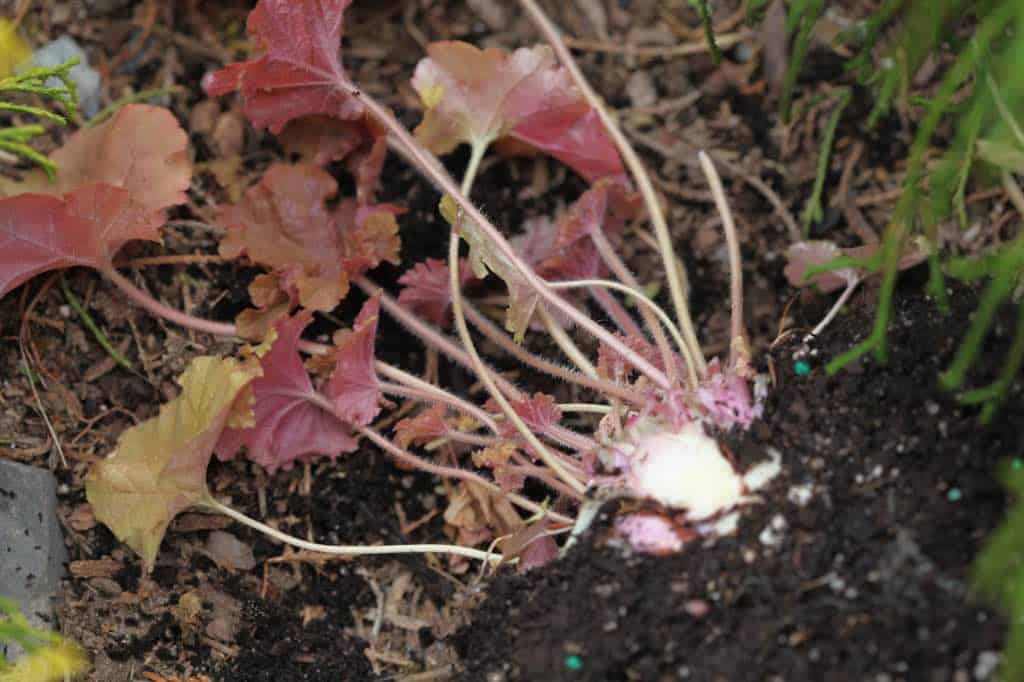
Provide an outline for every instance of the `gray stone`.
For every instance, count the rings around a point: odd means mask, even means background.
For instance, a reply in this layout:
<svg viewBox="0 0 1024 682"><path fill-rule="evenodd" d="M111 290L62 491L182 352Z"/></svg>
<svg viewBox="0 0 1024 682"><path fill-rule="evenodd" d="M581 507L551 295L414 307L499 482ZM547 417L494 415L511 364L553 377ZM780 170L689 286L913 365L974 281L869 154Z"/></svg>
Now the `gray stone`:
<svg viewBox="0 0 1024 682"><path fill-rule="evenodd" d="M76 83L79 108L86 117L91 117L99 111L101 98L101 77L99 72L89 66L87 55L74 39L69 36L64 36L36 50L31 59L31 67L56 67L75 57L79 58L80 62L69 71L70 79ZM46 82L47 87L56 87L60 85L59 79L53 78Z"/></svg>
<svg viewBox="0 0 1024 682"><path fill-rule="evenodd" d="M15 599L31 624L44 629L52 629L52 625L47 622L52 613L52 597L59 591L67 555L57 514L56 480L50 471L0 459L0 594Z"/></svg>

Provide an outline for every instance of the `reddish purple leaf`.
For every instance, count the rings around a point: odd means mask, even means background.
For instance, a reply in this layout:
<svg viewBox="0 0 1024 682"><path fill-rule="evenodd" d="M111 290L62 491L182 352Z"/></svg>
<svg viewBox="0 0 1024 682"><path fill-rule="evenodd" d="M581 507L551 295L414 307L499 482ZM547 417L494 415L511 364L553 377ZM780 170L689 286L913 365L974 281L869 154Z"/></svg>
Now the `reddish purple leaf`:
<svg viewBox="0 0 1024 682"><path fill-rule="evenodd" d="M556 157L590 180L611 175L622 175L624 171L616 149L596 115L577 90L566 70L558 66L549 47L521 48L512 53L496 48L479 49L462 41L441 41L427 46L428 56L418 63L412 82L427 109L424 119L416 130L417 137L435 153L448 153L461 143L485 146L506 136Z"/></svg>
<svg viewBox="0 0 1024 682"><path fill-rule="evenodd" d="M379 318L380 296L374 296L365 302L351 330L341 334L336 340L337 352L335 369L324 387L324 392L335 408L335 413L351 423L365 425L372 421L380 411L379 403L380 393L379 384L374 367L374 349L376 332Z"/></svg>
<svg viewBox="0 0 1024 682"><path fill-rule="evenodd" d="M139 239L159 241L158 229L164 220L132 203L130 194L127 190L104 183L96 183L71 191L62 198L39 194L22 194L0 200L0 296L37 274L51 270L76 266L85 266L101 269L110 268L114 254L128 241Z"/></svg>
<svg viewBox="0 0 1024 682"><path fill-rule="evenodd" d="M36 274L55 269L81 265L102 269L109 268L116 253L128 240L160 241L158 229L163 223L167 206L184 201L191 173L185 150L188 139L169 110L147 105L128 105L103 124L73 134L64 146L50 155L60 166L55 186L45 186L45 193L20 194L0 199L0 296Z"/></svg>
<svg viewBox="0 0 1024 682"><path fill-rule="evenodd" d="M352 0L261 0L248 17L247 30L250 37L264 53L257 59L231 65L206 77L203 85L208 95L215 96L239 90L245 99L244 111L254 126L278 133L289 120L312 114L324 114L343 119L357 119L364 114L364 106L345 85L349 79L341 64L339 52L343 25L343 15Z"/></svg>
<svg viewBox="0 0 1024 682"><path fill-rule="evenodd" d="M422 445L448 434L450 429L446 421L447 407L442 404L436 404L421 412L414 417L402 419L394 427L394 440L401 448L406 448L411 444Z"/></svg>
<svg viewBox="0 0 1024 682"><path fill-rule="evenodd" d="M219 207L219 220L228 230L220 245L221 254L231 259L246 254L252 261L274 268L285 291L295 295L302 306L322 311L332 310L346 294L349 287L349 277L376 266L383 260L398 263L399 242L395 217L398 210L388 206L359 206L352 200L342 200L334 210L328 209L325 202L337 192L337 183L330 174L314 164L302 163L296 165L276 164L268 169L259 183L248 190L242 202Z"/></svg>
<svg viewBox="0 0 1024 682"><path fill-rule="evenodd" d="M444 327L450 323L451 289L449 283L449 270L445 261L438 259L428 259L423 262L417 263L403 274L398 281L404 286L398 297L399 303L416 313L432 321L439 326ZM460 281L464 285L473 280L473 274L466 261L461 260L459 270Z"/></svg>
<svg viewBox="0 0 1024 682"><path fill-rule="evenodd" d="M356 449L358 443L351 435L349 426L317 404L322 398L315 389L302 363L297 347L302 332L312 319L312 312L307 310L277 322L276 335L269 350L259 359L264 375L252 381L254 425L248 428L229 428L224 430L216 447L216 455L223 460L233 458L241 446L247 447L247 458L258 463L272 473L279 468L290 469L296 461L307 461L318 454L333 458Z"/></svg>
<svg viewBox="0 0 1024 682"><path fill-rule="evenodd" d="M745 429L755 419L762 415L764 395L756 395L752 398L748 381L729 368L723 370L717 357L708 364L706 377L696 392L697 398L705 409L708 416L719 426L728 429L737 423Z"/></svg>

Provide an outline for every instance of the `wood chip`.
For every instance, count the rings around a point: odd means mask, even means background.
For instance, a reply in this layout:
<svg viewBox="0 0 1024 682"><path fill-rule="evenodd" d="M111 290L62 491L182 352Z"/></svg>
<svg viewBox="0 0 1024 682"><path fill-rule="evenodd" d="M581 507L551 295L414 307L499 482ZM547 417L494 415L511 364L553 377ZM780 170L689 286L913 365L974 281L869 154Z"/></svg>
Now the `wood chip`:
<svg viewBox="0 0 1024 682"><path fill-rule="evenodd" d="M69 572L73 577L80 578L95 578L100 577L111 578L119 572L125 566L122 562L107 558L109 559L83 560L71 561L69 564Z"/></svg>

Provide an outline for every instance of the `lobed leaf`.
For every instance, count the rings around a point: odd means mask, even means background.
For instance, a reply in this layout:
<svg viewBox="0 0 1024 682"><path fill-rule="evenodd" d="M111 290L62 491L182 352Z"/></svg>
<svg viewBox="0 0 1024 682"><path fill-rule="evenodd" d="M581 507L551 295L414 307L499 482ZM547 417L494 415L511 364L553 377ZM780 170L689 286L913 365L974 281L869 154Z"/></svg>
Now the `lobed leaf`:
<svg viewBox="0 0 1024 682"><path fill-rule="evenodd" d="M614 241L619 238L628 222L636 218L642 210L642 199L638 193L630 191L619 179L605 178L597 182L585 192L558 219L549 238L549 243L546 253L538 254L540 258L535 268L543 278L553 280L565 280L594 278L602 275L604 271L603 262L590 236L599 231Z"/></svg>
<svg viewBox="0 0 1024 682"><path fill-rule="evenodd" d="M398 280L403 287L398 296L398 302L412 311L430 320L439 326L446 327L450 322L451 291L447 263L443 260L431 258L416 264L404 273ZM461 260L459 271L460 280L463 286L474 279L466 260Z"/></svg>
<svg viewBox="0 0 1024 682"><path fill-rule="evenodd" d="M270 338L260 348L250 349L250 353L257 355L263 374L252 383L254 420L250 425L225 429L216 444L216 455L223 460L232 459L243 445L247 448L247 458L261 465L272 473L279 468L290 469L296 460L307 460L318 454L333 457L356 450L357 442L351 435L349 426L323 407L321 397L314 387L298 353L298 344L302 332L312 319L312 311L306 310L278 321Z"/></svg>
<svg viewBox="0 0 1024 682"><path fill-rule="evenodd" d="M361 205L372 203L387 151L386 130L380 123L366 115L356 121L340 120L326 116L306 116L289 122L279 135L279 140L287 153L297 155L306 161L321 166L344 159L349 172L355 177L357 189L357 202Z"/></svg>
<svg viewBox="0 0 1024 682"><path fill-rule="evenodd" d="M244 401L237 398L261 371L254 363L203 356L194 359L180 378L181 394L161 408L159 415L133 427L123 433L114 452L107 458L93 465L86 478L86 494L97 518L141 556L147 573L152 570L157 552L168 525L177 514L208 495L205 479L207 466L215 445L226 425L245 423L250 415Z"/></svg>
<svg viewBox="0 0 1024 682"><path fill-rule="evenodd" d="M28 177L18 188L32 191L0 199L0 296L34 275L50 270L80 265L101 269L111 268L114 255L128 240L157 240L167 206L184 202L192 171L186 153L187 137L169 110L149 105L128 105L105 123L76 133L49 157L60 165L56 184L50 186L42 175Z"/></svg>
<svg viewBox="0 0 1024 682"><path fill-rule="evenodd" d="M787 249L786 256L788 262L783 272L792 286L803 287L813 283L824 294L850 285L868 275L870 271L865 267L857 265L836 268L828 271L819 271L825 266L838 259L865 261L878 255L881 244L870 244L849 248L840 248L833 242L826 240L813 240L794 243ZM928 256L929 250L922 240L913 240L901 256L898 266L900 270L910 268L924 261Z"/></svg>
<svg viewBox="0 0 1024 682"><path fill-rule="evenodd" d="M407 448L410 444L422 445L448 434L451 429L446 421L447 409L445 405L438 403L410 418L405 418L396 423L394 429L394 441L400 448Z"/></svg>
<svg viewBox="0 0 1024 682"><path fill-rule="evenodd" d="M397 264L400 245L394 216L397 210L386 206L357 206L353 200L344 200L332 211L325 202L337 192L337 183L325 170L308 163L292 165L277 163L269 168L259 183L249 189L241 203L219 207L219 220L228 230L220 245L221 254L232 259L245 254L254 262L271 267L279 277L282 287L304 307L322 311L332 310L348 292L350 277L386 260Z"/></svg>
<svg viewBox="0 0 1024 682"><path fill-rule="evenodd" d="M461 143L483 148L504 137L552 155L590 180L624 173L620 158L598 117L575 87L567 71L558 66L549 47L519 48L511 54L499 48L480 49L462 41L440 41L427 46L428 55L417 66L412 82L426 109L424 119L414 132L422 143L435 153L448 154Z"/></svg>
<svg viewBox="0 0 1024 682"><path fill-rule="evenodd" d="M263 54L255 60L233 64L204 78L204 88L209 96L218 96L238 90L243 96L245 114L256 128L268 128L276 135L290 120L313 114L324 114L347 120L358 119L364 114L364 106L345 85L349 79L340 61L340 46L343 27L343 15L352 0L260 0L248 17L246 31Z"/></svg>
<svg viewBox="0 0 1024 682"><path fill-rule="evenodd" d="M380 395L379 383L374 367L375 340L380 308L380 295L371 298L364 304L354 323L353 329L336 336L335 343L337 350L334 370L324 387L324 392L335 408L335 414L349 422L362 425L370 423L380 411L379 403Z"/></svg>
<svg viewBox="0 0 1024 682"><path fill-rule="evenodd" d="M86 266L98 269L110 268L115 254L126 242L138 239L159 241L158 227L164 222L134 204L128 191L105 183L96 183L81 187L61 197L38 194L22 194L0 200L0 297L32 277L43 272L75 266Z"/></svg>
<svg viewBox="0 0 1024 682"><path fill-rule="evenodd" d="M107 120L91 128L84 128L74 133L62 147L49 156L59 167L54 193L63 193L90 183L103 182L127 190L135 204L162 217L165 208L184 203L191 178L191 166L187 153L188 137L169 109L145 104L130 104L121 108Z"/></svg>

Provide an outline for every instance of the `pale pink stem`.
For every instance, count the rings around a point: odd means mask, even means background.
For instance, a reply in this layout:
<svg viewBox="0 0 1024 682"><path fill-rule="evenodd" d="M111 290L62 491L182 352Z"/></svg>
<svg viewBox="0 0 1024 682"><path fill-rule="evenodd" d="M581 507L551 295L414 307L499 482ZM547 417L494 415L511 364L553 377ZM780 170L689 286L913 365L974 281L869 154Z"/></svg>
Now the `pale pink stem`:
<svg viewBox="0 0 1024 682"><path fill-rule="evenodd" d="M642 291L642 287L633 274L617 254L601 230L592 230L589 236L595 245L604 263L620 281L638 291ZM661 325L654 314L646 306L640 305L639 310L647 328L653 336L657 347L670 378L675 384L679 378L675 355L672 351Z"/></svg>
<svg viewBox="0 0 1024 682"><path fill-rule="evenodd" d="M644 404L643 398L634 391L609 381L587 376L534 355L518 344L473 306L465 301L464 311L466 318L486 337L522 363L539 371L549 374L562 381L573 383L592 390L609 398L619 398L636 405Z"/></svg>
<svg viewBox="0 0 1024 682"><path fill-rule="evenodd" d="M599 447L596 441L586 436L556 424L552 424L541 431L542 434L579 452L594 451Z"/></svg>
<svg viewBox="0 0 1024 682"><path fill-rule="evenodd" d="M644 334L633 318L617 299L604 289L594 288L588 290L588 294L602 307L624 334L643 338Z"/></svg>
<svg viewBox="0 0 1024 682"><path fill-rule="evenodd" d="M657 238L660 254L663 260L671 296L683 337L690 346L697 363L698 374L703 375L706 368L690 313L686 303L683 282L678 270L671 239L666 220L648 173L636 152L608 111L601 99L589 84L562 38L557 27L534 0L520 0L520 4L548 42L586 100L597 113L605 128L615 144L639 189Z"/></svg>
<svg viewBox="0 0 1024 682"><path fill-rule="evenodd" d="M449 195L488 240L502 258L516 270L523 279L552 309L557 310L573 321L581 328L605 343L622 355L624 359L662 388L668 389L672 386L664 373L550 288L545 280L537 275L529 264L525 263L496 227L488 220L462 191L433 154L424 148L395 118L389 109L377 102L365 92L361 92L338 73L338 85L361 100L367 109L378 118L405 150L408 159L445 194Z"/></svg>
<svg viewBox="0 0 1024 682"><path fill-rule="evenodd" d="M522 496L506 492L496 484L473 472L456 467L439 465L417 456L395 444L372 428L365 426L352 425L355 430L399 461L422 471L436 475L475 483L496 494L508 497L510 501L525 509L534 513L545 513L552 518L563 522L572 523L571 519L560 514L546 510L540 505Z"/></svg>
<svg viewBox="0 0 1024 682"><path fill-rule="evenodd" d="M508 465L508 470L512 472L538 479L549 487L568 497L579 501L583 500L583 496L577 493L561 482L551 476L545 468L534 465Z"/></svg>
<svg viewBox="0 0 1024 682"><path fill-rule="evenodd" d="M423 380L400 369L386 364L381 361L375 361L375 368L377 373L401 384L399 385L388 384L396 396L402 390L406 391L403 395L414 398L434 402L441 402L464 412L475 418L491 431L497 433L499 429L496 423L488 413L472 403L437 386ZM410 391L416 391L421 395L413 395Z"/></svg>
<svg viewBox="0 0 1024 682"><path fill-rule="evenodd" d="M194 317L173 308L159 301L147 292L138 287L125 277L112 268L105 270L100 270L101 274L114 284L131 300L144 309L159 317L186 328L201 332L219 336L235 337L237 332L234 324L217 322Z"/></svg>
<svg viewBox="0 0 1024 682"><path fill-rule="evenodd" d="M457 430L452 430L440 437L444 439L464 444L483 447L493 447L503 443L502 439L495 437L482 436Z"/></svg>
<svg viewBox="0 0 1024 682"><path fill-rule="evenodd" d="M698 160L709 184L718 211L722 220L730 266L731 329L730 356L730 365L734 368L740 368L743 372L749 367L750 352L746 337L743 306L743 282L742 261L738 236L734 220L726 198L721 180L708 154L702 150L698 152Z"/></svg>
<svg viewBox="0 0 1024 682"><path fill-rule="evenodd" d="M809 334L808 339L815 337L820 336L836 316L852 295L862 280L858 278L849 283L827 314Z"/></svg>
<svg viewBox="0 0 1024 682"><path fill-rule="evenodd" d="M404 327L419 338L424 344L441 352L459 364L472 371L476 369L468 354L452 339L404 308L397 301L365 276L351 280L369 295L380 292L380 305ZM489 374L502 391L516 399L521 399L522 395L518 389L492 369L488 368Z"/></svg>

